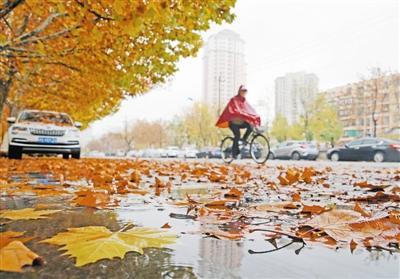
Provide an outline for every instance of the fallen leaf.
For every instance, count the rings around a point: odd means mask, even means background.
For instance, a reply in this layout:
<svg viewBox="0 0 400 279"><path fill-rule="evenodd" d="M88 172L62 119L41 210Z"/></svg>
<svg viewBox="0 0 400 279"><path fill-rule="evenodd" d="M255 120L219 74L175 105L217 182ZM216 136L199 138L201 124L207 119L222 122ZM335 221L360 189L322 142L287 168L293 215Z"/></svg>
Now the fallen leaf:
<svg viewBox="0 0 400 279"><path fill-rule="evenodd" d="M224 195L225 197L236 198L240 199L243 195L243 193L235 187L234 187L232 188L231 188L229 192L228 192Z"/></svg>
<svg viewBox="0 0 400 279"><path fill-rule="evenodd" d="M356 248L357 247L357 243L352 239L350 243L350 250L352 254L353 252Z"/></svg>
<svg viewBox="0 0 400 279"><path fill-rule="evenodd" d="M324 207L317 205L309 205L303 204L303 207L301 213L312 214L320 214L329 210L329 208Z"/></svg>
<svg viewBox="0 0 400 279"><path fill-rule="evenodd" d="M160 228L167 229L171 228L172 227L168 224L170 223L166 223Z"/></svg>
<svg viewBox="0 0 400 279"><path fill-rule="evenodd" d="M301 195L298 193L294 193L291 197L293 202L297 202L301 201Z"/></svg>
<svg viewBox="0 0 400 279"><path fill-rule="evenodd" d="M62 210L35 210L35 208L23 208L25 209L11 210L2 210L0 213L0 218L3 218L13 220L18 220L37 219L41 219L48 218L47 214L48 215L61 211Z"/></svg>
<svg viewBox="0 0 400 279"><path fill-rule="evenodd" d="M354 207L353 210L360 213L363 217L371 217L371 214L365 211L358 202L356 202Z"/></svg>
<svg viewBox="0 0 400 279"><path fill-rule="evenodd" d="M76 266L82 266L87 264L96 262L102 259L124 258L125 254L132 251L143 254L143 248L160 248L173 243L177 240L175 235L167 234L163 231L157 229L141 227L135 227L126 231L112 232L105 227L99 226L87 226L89 227L71 228L66 232L63 232L41 242L62 246L59 250L66 250L65 255L76 258Z"/></svg>
<svg viewBox="0 0 400 279"><path fill-rule="evenodd" d="M43 260L36 254L26 247L22 242L18 241L12 241L1 249L0 250L0 270L4 271L15 272L22 272L22 268L25 266L30 266L34 265L43 264Z"/></svg>
<svg viewBox="0 0 400 279"><path fill-rule="evenodd" d="M22 242L26 242L32 239L32 237L22 237L24 234L24 232L7 231L5 232L1 232L0 235L0 249L7 245L11 242L17 240Z"/></svg>
<svg viewBox="0 0 400 279"><path fill-rule="evenodd" d="M255 206L256 211L257 210L262 211L266 211L279 213L284 212L292 212L293 209L298 209L299 207L300 206L291 202L279 202L277 203L262 204Z"/></svg>
<svg viewBox="0 0 400 279"><path fill-rule="evenodd" d="M327 234L337 241L350 241L353 239L352 234L353 232L349 224L353 223L359 220L361 216L361 214L357 212L348 210L331 210L315 217L309 221L304 224L317 229L323 230Z"/></svg>

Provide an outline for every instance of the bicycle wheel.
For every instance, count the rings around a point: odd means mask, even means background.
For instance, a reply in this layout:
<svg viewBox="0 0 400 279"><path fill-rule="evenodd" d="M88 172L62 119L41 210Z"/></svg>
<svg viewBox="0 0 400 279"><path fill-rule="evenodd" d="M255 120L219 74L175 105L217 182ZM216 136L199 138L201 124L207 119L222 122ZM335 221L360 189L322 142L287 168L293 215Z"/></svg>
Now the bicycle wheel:
<svg viewBox="0 0 400 279"><path fill-rule="evenodd" d="M228 136L229 137L224 138L221 143L221 154L222 158L225 163L231 163L234 159L232 154L233 138Z"/></svg>
<svg viewBox="0 0 400 279"><path fill-rule="evenodd" d="M250 144L250 153L252 158L256 163L261 164L265 163L267 160L269 156L270 151L270 147L268 139L263 135L262 134L258 134L253 137L253 138Z"/></svg>

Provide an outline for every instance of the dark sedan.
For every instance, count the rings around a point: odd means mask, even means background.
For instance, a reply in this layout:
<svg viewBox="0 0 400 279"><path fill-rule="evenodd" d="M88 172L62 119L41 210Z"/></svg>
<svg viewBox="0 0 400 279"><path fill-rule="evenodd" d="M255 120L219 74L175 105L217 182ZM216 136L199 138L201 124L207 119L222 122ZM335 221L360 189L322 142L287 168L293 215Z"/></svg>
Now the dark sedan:
<svg viewBox="0 0 400 279"><path fill-rule="evenodd" d="M391 162L400 162L400 142L387 139L375 138L362 138L353 141L343 146L335 148L329 150L327 154L328 159L335 161L369 161L382 162L386 161Z"/></svg>
<svg viewBox="0 0 400 279"><path fill-rule="evenodd" d="M212 158L221 159L222 157L220 148L205 148L196 154L197 156L197 158Z"/></svg>

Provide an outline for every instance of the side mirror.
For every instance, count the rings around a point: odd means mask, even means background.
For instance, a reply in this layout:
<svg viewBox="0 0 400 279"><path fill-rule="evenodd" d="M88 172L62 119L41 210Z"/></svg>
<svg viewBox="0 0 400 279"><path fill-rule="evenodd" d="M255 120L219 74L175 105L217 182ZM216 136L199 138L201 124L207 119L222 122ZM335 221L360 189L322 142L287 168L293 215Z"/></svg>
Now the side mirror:
<svg viewBox="0 0 400 279"><path fill-rule="evenodd" d="M16 122L16 118L14 117L8 117L7 120L8 123L11 124L15 123Z"/></svg>
<svg viewBox="0 0 400 279"><path fill-rule="evenodd" d="M75 122L74 126L78 128L81 128L82 127L82 123L78 122Z"/></svg>

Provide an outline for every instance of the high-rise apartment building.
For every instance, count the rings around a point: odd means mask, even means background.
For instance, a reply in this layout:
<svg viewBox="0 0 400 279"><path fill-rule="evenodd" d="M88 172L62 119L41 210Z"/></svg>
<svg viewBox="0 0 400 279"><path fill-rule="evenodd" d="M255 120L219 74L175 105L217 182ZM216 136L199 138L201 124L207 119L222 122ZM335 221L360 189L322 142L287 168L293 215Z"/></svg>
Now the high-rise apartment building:
<svg viewBox="0 0 400 279"><path fill-rule="evenodd" d="M209 38L205 46L204 61L203 101L204 103L208 104L218 110L222 110L231 97L235 95L240 85L246 83L246 68L244 52L244 42L237 33L229 30L223 30Z"/></svg>
<svg viewBox="0 0 400 279"><path fill-rule="evenodd" d="M319 79L314 73L297 72L295 73L289 73L284 76L276 78L275 83L275 115L281 114L286 118L289 124L292 124L300 120L300 116L304 114L306 108L312 103L318 92Z"/></svg>
<svg viewBox="0 0 400 279"><path fill-rule="evenodd" d="M338 112L338 116L341 121L344 128L344 137L374 136L374 123L376 120L376 136L389 136L400 137L400 74L391 74L375 79L366 80L327 90L326 95L328 102L335 106Z"/></svg>

